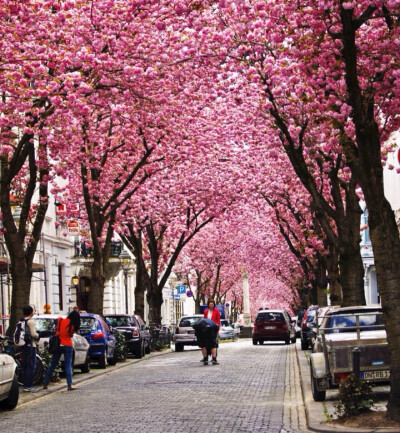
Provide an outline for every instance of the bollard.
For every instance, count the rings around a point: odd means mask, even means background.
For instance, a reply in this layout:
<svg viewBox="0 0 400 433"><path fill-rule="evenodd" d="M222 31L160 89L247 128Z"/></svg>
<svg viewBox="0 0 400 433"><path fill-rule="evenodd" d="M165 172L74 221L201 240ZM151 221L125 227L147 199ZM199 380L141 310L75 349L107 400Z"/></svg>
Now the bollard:
<svg viewBox="0 0 400 433"><path fill-rule="evenodd" d="M360 358L361 352L360 348L356 347L352 350L352 358L353 370L353 374L356 379L360 379Z"/></svg>

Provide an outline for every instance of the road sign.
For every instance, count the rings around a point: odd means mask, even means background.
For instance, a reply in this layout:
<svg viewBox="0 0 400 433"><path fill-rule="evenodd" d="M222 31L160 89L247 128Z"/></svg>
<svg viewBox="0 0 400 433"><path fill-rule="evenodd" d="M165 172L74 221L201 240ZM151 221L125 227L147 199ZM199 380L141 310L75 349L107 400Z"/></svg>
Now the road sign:
<svg viewBox="0 0 400 433"><path fill-rule="evenodd" d="M187 297L192 297L193 296L193 292L190 290L189 289L186 293Z"/></svg>
<svg viewBox="0 0 400 433"><path fill-rule="evenodd" d="M178 285L177 288L177 293L182 294L186 293L186 286L184 285Z"/></svg>
<svg viewBox="0 0 400 433"><path fill-rule="evenodd" d="M180 300L180 294L175 294L174 296L174 300Z"/></svg>

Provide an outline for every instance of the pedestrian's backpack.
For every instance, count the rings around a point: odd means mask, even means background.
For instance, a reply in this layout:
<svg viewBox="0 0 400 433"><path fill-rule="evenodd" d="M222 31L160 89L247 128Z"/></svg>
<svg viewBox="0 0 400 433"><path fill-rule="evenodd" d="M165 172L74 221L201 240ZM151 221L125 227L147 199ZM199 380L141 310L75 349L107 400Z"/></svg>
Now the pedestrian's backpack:
<svg viewBox="0 0 400 433"><path fill-rule="evenodd" d="M14 338L13 338L15 346L23 346L30 343L31 339L29 331L27 324L27 319L23 319L18 322L14 333Z"/></svg>

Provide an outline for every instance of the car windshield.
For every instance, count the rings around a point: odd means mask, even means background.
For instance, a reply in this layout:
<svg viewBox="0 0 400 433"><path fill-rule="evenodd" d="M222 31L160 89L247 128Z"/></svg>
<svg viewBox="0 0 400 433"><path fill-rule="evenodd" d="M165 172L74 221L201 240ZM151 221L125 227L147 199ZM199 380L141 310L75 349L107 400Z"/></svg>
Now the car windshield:
<svg viewBox="0 0 400 433"><path fill-rule="evenodd" d="M55 332L57 319L53 318L52 319L48 318L35 318L36 332L41 333L46 332L53 333Z"/></svg>
<svg viewBox="0 0 400 433"><path fill-rule="evenodd" d="M130 318L126 316L106 316L106 319L109 325L114 327L121 326L133 326L134 324Z"/></svg>
<svg viewBox="0 0 400 433"><path fill-rule="evenodd" d="M97 330L97 321L95 318L89 317L81 317L81 326L80 328L82 332L86 331Z"/></svg>
<svg viewBox="0 0 400 433"><path fill-rule="evenodd" d="M257 322L264 321L283 321L284 319L283 315L280 313L269 312L265 312L263 313L259 313L256 319Z"/></svg>
<svg viewBox="0 0 400 433"><path fill-rule="evenodd" d="M384 329L383 325L384 325L382 313L380 312L371 312L373 313L359 314L349 314L333 315L327 319L325 328L333 328L326 331L327 333L350 332L355 332L357 323L357 315L359 318L359 325L361 331L370 331L375 330Z"/></svg>
<svg viewBox="0 0 400 433"><path fill-rule="evenodd" d="M181 327L189 327L193 326L194 323L199 320L200 317L184 317L186 318L182 318L179 325Z"/></svg>
<svg viewBox="0 0 400 433"><path fill-rule="evenodd" d="M229 321L227 320L222 319L221 321L220 319L220 325L222 326L226 326L224 327L230 326Z"/></svg>

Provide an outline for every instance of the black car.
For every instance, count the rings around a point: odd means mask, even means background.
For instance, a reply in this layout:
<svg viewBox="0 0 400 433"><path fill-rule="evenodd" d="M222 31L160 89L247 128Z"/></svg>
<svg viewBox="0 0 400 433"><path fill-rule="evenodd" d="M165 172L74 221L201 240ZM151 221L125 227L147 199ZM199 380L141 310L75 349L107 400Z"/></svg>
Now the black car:
<svg viewBox="0 0 400 433"><path fill-rule="evenodd" d="M132 354L137 358L142 358L146 353L150 353L150 335L143 321L139 316L124 314L112 314L104 316L107 322L113 329L119 330L124 335L127 347L128 354Z"/></svg>
<svg viewBox="0 0 400 433"><path fill-rule="evenodd" d="M300 335L301 341L301 350L308 350L311 346L314 335L313 329L316 325L316 316L319 306L310 306L306 311L303 317L301 324L301 331Z"/></svg>

